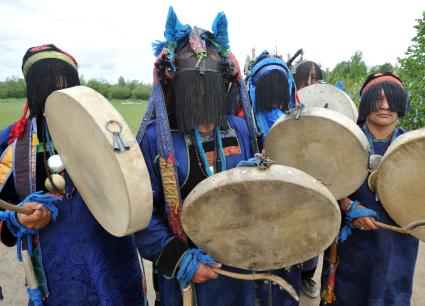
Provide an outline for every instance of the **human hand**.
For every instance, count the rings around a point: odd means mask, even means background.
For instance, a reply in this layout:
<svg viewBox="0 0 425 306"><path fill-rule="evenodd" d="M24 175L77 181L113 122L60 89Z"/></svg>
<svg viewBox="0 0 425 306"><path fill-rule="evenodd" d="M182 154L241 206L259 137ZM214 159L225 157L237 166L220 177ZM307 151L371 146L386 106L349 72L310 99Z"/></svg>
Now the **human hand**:
<svg viewBox="0 0 425 306"><path fill-rule="evenodd" d="M33 210L32 214L28 215L17 213L17 218L20 224L30 229L40 229L44 227L49 223L51 218L51 214L49 210L40 203L32 202L28 202L23 205L23 207L29 208Z"/></svg>
<svg viewBox="0 0 425 306"><path fill-rule="evenodd" d="M363 217L355 219L353 222L352 222L355 227L361 230L375 230L379 228L375 225L375 219L372 217ZM362 205L358 205L357 208L357 209L362 208L366 208Z"/></svg>
<svg viewBox="0 0 425 306"><path fill-rule="evenodd" d="M195 283L200 283L205 282L212 279L216 279L219 275L211 268L214 266L203 264L199 262L199 266L197 271L191 280ZM213 268L221 268L222 265L219 263Z"/></svg>

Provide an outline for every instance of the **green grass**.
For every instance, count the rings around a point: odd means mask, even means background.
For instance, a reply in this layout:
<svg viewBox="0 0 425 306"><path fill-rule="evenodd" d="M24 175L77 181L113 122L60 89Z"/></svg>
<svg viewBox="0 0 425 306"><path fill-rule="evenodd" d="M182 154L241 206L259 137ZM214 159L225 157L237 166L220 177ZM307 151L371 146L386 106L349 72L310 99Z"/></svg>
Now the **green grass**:
<svg viewBox="0 0 425 306"><path fill-rule="evenodd" d="M135 133L138 131L139 127L147 106L147 101L135 100L109 100L112 104L122 115L133 132ZM23 112L25 101L25 99L17 99L10 98L6 99L0 99L0 130L20 118Z"/></svg>

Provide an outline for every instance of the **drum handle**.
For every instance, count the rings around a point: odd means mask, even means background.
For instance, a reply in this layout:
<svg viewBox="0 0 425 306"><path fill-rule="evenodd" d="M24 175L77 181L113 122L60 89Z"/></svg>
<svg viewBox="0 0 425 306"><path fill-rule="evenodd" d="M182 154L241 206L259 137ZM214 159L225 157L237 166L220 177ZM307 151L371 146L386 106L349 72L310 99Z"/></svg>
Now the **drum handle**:
<svg viewBox="0 0 425 306"><path fill-rule="evenodd" d="M212 267L212 270L217 274L236 279L245 280L253 280L251 281L260 280L267 280L275 283L285 290L293 299L299 302L299 297L293 286L289 284L286 280L276 275L268 274L264 273L252 274L246 274L236 273ZM193 306L193 289L190 283L186 288L184 288L182 292L183 302L183 306Z"/></svg>
<svg viewBox="0 0 425 306"><path fill-rule="evenodd" d="M19 206L14 205L0 199L0 208L3 208L4 210L8 210L23 214L27 215L31 215L33 212L34 211L30 208Z"/></svg>

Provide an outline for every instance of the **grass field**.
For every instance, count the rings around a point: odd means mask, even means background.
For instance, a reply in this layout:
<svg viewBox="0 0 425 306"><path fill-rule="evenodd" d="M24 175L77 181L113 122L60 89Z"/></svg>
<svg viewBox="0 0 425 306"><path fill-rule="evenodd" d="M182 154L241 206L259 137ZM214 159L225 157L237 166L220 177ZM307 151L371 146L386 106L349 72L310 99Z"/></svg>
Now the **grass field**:
<svg viewBox="0 0 425 306"><path fill-rule="evenodd" d="M147 106L147 101L135 100L111 100L112 105L120 112L127 122L133 132L135 133L137 132ZM0 99L0 129L4 128L21 117L24 108L25 100L23 99L10 99Z"/></svg>

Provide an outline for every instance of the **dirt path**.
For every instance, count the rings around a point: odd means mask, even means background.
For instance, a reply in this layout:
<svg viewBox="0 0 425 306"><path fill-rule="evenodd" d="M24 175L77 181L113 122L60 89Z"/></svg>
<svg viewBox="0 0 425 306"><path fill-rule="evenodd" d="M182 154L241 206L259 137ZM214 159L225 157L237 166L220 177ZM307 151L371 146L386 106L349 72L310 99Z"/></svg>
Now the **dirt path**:
<svg viewBox="0 0 425 306"><path fill-rule="evenodd" d="M18 306L27 305L27 299L24 287L24 280L23 269L16 259L15 248L8 248L0 244L0 256L1 260L0 269L0 285L3 290L4 300L0 301L0 305L14 305ZM425 305L425 282L425 245L421 242L416 268L414 280L414 286L412 302L412 306L421 306ZM145 262L145 268L148 279L148 297L151 305L153 305L154 296L150 278L151 274L151 266L150 262ZM312 299L302 295L300 306L315 306L319 305L319 299ZM316 280L318 280L321 269L318 269L315 276Z"/></svg>

